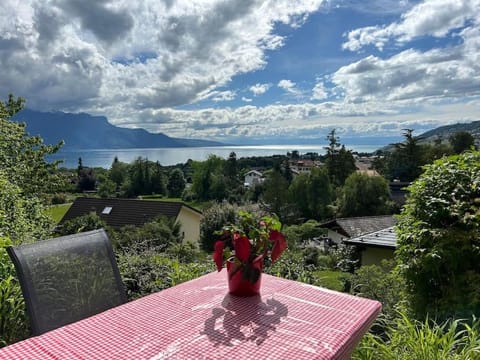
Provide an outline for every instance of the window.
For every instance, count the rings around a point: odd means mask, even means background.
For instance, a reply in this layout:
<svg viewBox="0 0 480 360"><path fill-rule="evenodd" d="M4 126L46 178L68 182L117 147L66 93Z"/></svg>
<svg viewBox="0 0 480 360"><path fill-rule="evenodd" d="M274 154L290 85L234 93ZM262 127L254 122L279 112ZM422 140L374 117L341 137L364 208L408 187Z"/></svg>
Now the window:
<svg viewBox="0 0 480 360"><path fill-rule="evenodd" d="M110 214L110 213L112 209L112 207L105 207L102 212L102 214Z"/></svg>

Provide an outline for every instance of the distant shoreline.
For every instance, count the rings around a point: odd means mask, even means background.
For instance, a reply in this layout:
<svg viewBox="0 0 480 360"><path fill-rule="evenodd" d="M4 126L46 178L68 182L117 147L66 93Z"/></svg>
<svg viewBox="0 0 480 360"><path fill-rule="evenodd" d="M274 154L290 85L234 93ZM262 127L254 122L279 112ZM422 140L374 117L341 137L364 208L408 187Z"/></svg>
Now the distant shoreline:
<svg viewBox="0 0 480 360"><path fill-rule="evenodd" d="M319 154L324 154L326 144L298 144L246 145L241 145L197 147L155 148L102 149L86 149L80 150L66 149L62 149L56 154L49 156L48 161L61 160L64 162L59 167L74 168L78 167L78 160L81 156L83 166L109 168L116 156L122 162L130 163L139 157L146 158L151 161L159 161L161 165L168 166L187 162L190 159L200 161L204 161L212 154L223 158L227 158L231 152L235 152L238 158L260 156L285 155L289 152L296 150L301 154L305 154L309 152L315 152ZM344 145L352 151L370 153L376 151L384 145L383 144L368 144Z"/></svg>

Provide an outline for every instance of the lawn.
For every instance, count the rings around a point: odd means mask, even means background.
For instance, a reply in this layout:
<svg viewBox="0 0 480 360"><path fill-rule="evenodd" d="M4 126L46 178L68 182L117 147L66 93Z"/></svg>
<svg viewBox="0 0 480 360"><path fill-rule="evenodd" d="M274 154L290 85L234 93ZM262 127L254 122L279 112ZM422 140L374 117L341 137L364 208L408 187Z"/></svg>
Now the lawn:
<svg viewBox="0 0 480 360"><path fill-rule="evenodd" d="M69 204L65 204L55 205L51 206L46 209L46 214L53 218L56 223L58 223L59 222L70 207L72 203L67 203Z"/></svg>
<svg viewBox="0 0 480 360"><path fill-rule="evenodd" d="M344 285L342 280L346 275L349 276L344 272L340 271L326 270L318 270L320 271L315 271L316 281L315 285L321 286L333 290L343 292L344 290Z"/></svg>

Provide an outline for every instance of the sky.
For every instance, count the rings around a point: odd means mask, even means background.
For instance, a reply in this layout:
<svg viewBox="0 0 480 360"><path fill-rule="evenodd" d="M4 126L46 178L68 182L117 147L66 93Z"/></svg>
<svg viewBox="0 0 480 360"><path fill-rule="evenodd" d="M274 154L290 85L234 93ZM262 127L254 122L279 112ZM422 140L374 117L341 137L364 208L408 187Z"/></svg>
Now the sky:
<svg viewBox="0 0 480 360"><path fill-rule="evenodd" d="M417 134L442 125L480 120L480 0L430 0L424 1L390 0L111 0L1 0L0 5L0 98L5 99L9 93L26 98L28 108L45 111L86 112L95 115L104 115L114 125L160 132L173 137L193 138L232 142L273 139L279 143L292 139L322 139L334 128L340 137L399 136L408 127Z"/></svg>

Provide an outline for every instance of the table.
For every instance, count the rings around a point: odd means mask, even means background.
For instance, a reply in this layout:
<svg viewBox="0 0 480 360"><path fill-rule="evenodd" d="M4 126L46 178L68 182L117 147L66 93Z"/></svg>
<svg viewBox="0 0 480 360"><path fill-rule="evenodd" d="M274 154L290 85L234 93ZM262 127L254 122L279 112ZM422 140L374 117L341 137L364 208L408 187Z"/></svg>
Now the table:
<svg viewBox="0 0 480 360"><path fill-rule="evenodd" d="M381 303L374 301L264 274L262 278L261 296L240 298L228 295L226 273L224 269L221 273L213 273L128 303L83 320L0 349L0 359L190 359L346 359L381 310Z"/></svg>

